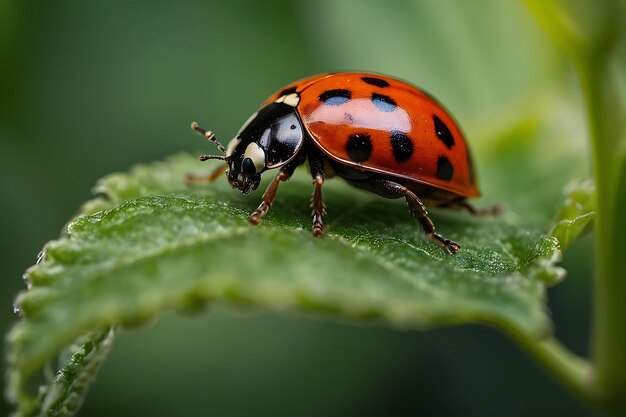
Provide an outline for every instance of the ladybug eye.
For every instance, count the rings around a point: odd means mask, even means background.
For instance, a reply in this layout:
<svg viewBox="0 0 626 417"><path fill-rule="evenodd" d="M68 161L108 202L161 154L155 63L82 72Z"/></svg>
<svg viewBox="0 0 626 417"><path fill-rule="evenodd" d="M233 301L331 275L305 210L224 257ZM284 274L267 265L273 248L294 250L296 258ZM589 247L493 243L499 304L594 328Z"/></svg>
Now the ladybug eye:
<svg viewBox="0 0 626 417"><path fill-rule="evenodd" d="M248 177L252 176L256 174L256 171L254 163L251 158L245 158L242 162L241 169L243 174Z"/></svg>

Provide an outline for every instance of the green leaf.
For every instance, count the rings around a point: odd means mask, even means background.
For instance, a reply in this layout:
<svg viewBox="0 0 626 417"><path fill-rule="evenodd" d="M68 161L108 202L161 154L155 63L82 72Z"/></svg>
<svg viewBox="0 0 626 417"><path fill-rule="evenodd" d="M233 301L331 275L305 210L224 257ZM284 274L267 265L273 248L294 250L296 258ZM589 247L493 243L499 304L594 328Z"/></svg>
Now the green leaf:
<svg viewBox="0 0 626 417"><path fill-rule="evenodd" d="M43 387L40 393L40 402L48 417L72 415L80 408L85 394L99 367L109 352L114 334L111 329L88 335L79 346L71 346L67 349L68 357L62 354L59 362L61 366L54 379L48 385Z"/></svg>
<svg viewBox="0 0 626 417"><path fill-rule="evenodd" d="M259 202L260 190L251 197L234 192L223 180L209 186L188 186L182 180L185 173L204 168L190 155L177 155L164 161L135 167L131 172L108 175L95 188L101 196L85 204L81 215L70 223L63 237L46 245L42 260L25 273L29 288L15 300L23 318L9 333L9 397L19 405L20 415L44 414L69 415L93 374L99 360L86 360L83 365L70 363L70 367L85 378L59 377L44 388L44 400L37 401L28 388L37 374L65 347L91 332L101 332L112 326L132 327L150 321L166 310L197 311L211 301L281 311L300 311L354 320L383 322L394 326L418 328L475 322L487 323L526 340L541 340L552 332L545 305L545 284L559 280L564 272L554 265L560 256L559 241L548 232L559 198L560 177L571 174L560 166L548 165L557 172L532 201L511 187L501 187L502 175L486 175L483 184L506 202L507 213L497 218L475 218L463 213L432 209L431 215L440 233L462 244L462 250L452 257L426 238L417 221L408 214L404 202L388 200L354 189L339 180L327 181L323 192L328 208L325 237L317 239L311 237L309 219L310 178L302 168L289 183L282 185L275 205L259 227L249 225L246 218ZM512 164L541 164L541 158L530 158L538 141L520 141L520 137L537 136L532 124L522 124L499 136L502 141L483 157L496 173L512 169ZM110 340L97 336L90 337L78 358L102 358ZM546 169L529 170L527 175L509 178L509 184L523 188L546 175Z"/></svg>
<svg viewBox="0 0 626 417"><path fill-rule="evenodd" d="M566 192L566 198L563 206L557 216L557 221L552 230L552 235L557 238L562 248L566 248L583 232L593 219L595 215L595 202L594 198L595 188L592 181L587 181L583 183L575 183L569 186Z"/></svg>

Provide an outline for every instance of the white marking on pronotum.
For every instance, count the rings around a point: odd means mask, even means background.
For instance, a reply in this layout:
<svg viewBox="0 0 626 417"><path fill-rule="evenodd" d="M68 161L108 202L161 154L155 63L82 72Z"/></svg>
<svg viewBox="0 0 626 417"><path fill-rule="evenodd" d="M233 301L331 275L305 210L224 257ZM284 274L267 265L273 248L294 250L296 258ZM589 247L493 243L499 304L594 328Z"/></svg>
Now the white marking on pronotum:
<svg viewBox="0 0 626 417"><path fill-rule="evenodd" d="M253 162L257 173L261 171L265 168L265 153L263 149L255 142L251 142L247 147L244 154L244 158L250 158Z"/></svg>
<svg viewBox="0 0 626 417"><path fill-rule="evenodd" d="M228 158L231 157L236 147L241 143L242 139L240 137L236 137L230 141L227 146L225 155L227 159Z"/></svg>
<svg viewBox="0 0 626 417"><path fill-rule="evenodd" d="M288 105L292 107L296 107L299 103L300 99L300 96L296 93L291 93L291 94L284 96L283 102Z"/></svg>
<svg viewBox="0 0 626 417"><path fill-rule="evenodd" d="M286 96L284 95L280 97L275 100L275 103L282 103L284 100Z"/></svg>

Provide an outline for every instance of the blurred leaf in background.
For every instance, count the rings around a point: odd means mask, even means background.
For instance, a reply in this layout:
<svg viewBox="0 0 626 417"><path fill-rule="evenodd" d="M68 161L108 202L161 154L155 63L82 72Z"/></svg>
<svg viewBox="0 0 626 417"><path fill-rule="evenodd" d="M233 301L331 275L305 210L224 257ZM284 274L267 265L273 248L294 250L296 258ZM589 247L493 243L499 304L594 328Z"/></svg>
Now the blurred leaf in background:
<svg viewBox="0 0 626 417"><path fill-rule="evenodd" d="M502 137L511 126L548 140L539 144L540 154L583 153L583 129L571 72L520 3L491 0L430 2L322 1L240 1L138 2L70 1L60 4L6 0L0 6L0 44L0 165L2 240L1 322L3 329L10 325L12 296L24 286L19 277L46 240L56 235L89 194L90 187L102 175L184 150L194 152L204 145L187 130L190 120L200 120L222 137L227 139L270 92L295 79L329 70L357 69L392 74L425 88L445 103L466 130L480 168L487 161L507 167L492 139ZM585 411L504 339L489 329L474 327L443 329L423 334L263 314L250 315L220 308L192 320L170 314L151 328L121 333L80 415L248 415L252 409L256 414L341 415L477 415L586 415ZM587 353L588 279L590 275L590 239L575 244L565 262L570 279L551 290L551 305L559 338L580 355ZM504 177L500 186L482 190L488 201L498 201L498 190L507 185ZM557 157L529 161L529 168L562 160ZM586 178L588 169L583 165L571 177ZM528 135L511 132L511 140L519 141Z"/></svg>

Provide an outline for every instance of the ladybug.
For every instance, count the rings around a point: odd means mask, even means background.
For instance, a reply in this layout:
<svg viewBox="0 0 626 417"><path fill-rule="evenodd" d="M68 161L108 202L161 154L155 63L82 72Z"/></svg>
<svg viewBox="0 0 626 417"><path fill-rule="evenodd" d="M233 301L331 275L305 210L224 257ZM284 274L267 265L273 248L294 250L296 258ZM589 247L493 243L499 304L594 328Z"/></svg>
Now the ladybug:
<svg viewBox="0 0 626 417"><path fill-rule="evenodd" d="M417 218L426 234L450 253L456 253L460 248L459 244L437 233L424 204L468 210L471 214L488 214L497 210L477 210L466 202L467 198L479 196L473 164L465 138L453 118L432 96L410 84L388 76L356 72L322 74L295 82L272 94L245 123L225 148L220 144L213 133L192 123L193 129L214 143L223 155L202 155L200 161L212 159L224 160L226 164L207 176L187 176L187 183L205 183L213 181L225 172L230 185L245 194L257 189L263 172L274 169L279 171L263 194L262 202L249 217L251 224L258 224L273 203L280 182L288 181L298 166L308 161L313 181L312 212L312 234L319 237L323 231L322 217L326 213L321 192L325 179L338 175L353 186L373 192L387 198L405 198L411 213Z"/></svg>

